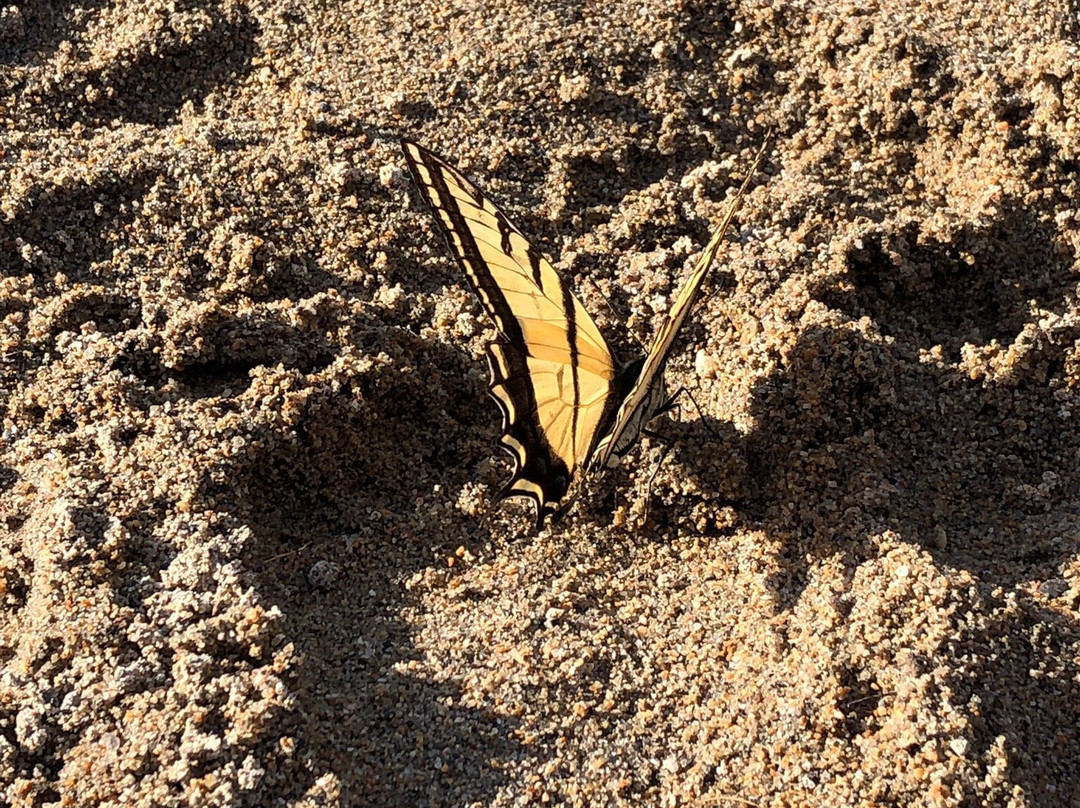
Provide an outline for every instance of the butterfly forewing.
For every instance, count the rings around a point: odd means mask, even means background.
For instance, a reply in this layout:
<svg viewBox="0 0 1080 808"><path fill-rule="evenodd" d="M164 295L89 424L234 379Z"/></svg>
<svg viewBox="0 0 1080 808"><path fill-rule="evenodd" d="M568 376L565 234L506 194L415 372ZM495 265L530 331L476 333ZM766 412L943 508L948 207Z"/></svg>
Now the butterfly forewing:
<svg viewBox="0 0 1080 808"><path fill-rule="evenodd" d="M555 270L480 190L453 167L413 142L402 142L409 168L432 209L449 245L499 332L500 339L489 346L490 388L504 415L502 444L514 458L516 469L503 494L528 496L536 501L540 524L566 494L575 472L588 462L603 424L610 421L616 403L612 399L615 375L611 353L597 326Z"/></svg>
<svg viewBox="0 0 1080 808"><path fill-rule="evenodd" d="M590 463L590 468L599 469L618 461L618 455L634 444L641 430L663 403L662 375L678 332L699 296L706 278L734 216L744 196L750 180L756 171L767 145L767 140L759 152L732 202L695 265L690 277L680 290L667 316L657 332L636 382L620 405L611 430L599 441Z"/></svg>

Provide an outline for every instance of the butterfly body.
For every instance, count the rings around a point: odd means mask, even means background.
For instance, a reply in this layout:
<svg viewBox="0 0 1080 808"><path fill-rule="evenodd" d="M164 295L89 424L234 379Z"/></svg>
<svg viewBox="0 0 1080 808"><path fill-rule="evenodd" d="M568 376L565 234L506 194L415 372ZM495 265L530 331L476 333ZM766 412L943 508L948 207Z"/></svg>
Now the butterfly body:
<svg viewBox="0 0 1080 808"><path fill-rule="evenodd" d="M654 377L645 397L637 408L626 416L625 427L618 433L609 430L599 441L587 470L591 473L601 472L605 469L617 467L621 460L635 445L645 425L658 415L667 399L667 393L663 374ZM647 357L642 357L630 363L624 370L623 398L631 392L638 381ZM611 426L615 425L616 417L612 417Z"/></svg>
<svg viewBox="0 0 1080 808"><path fill-rule="evenodd" d="M648 354L617 370L610 348L586 310L554 268L480 190L449 163L407 139L401 142L411 173L425 197L451 249L500 334L488 347L491 393L503 413L503 433L500 442L513 458L516 469L499 496L524 496L536 501L538 527L550 516L561 517L575 500L566 496L574 484L614 466L634 446L646 423L666 406L663 371L677 333L698 295L746 183L716 230L686 285L681 289Z"/></svg>

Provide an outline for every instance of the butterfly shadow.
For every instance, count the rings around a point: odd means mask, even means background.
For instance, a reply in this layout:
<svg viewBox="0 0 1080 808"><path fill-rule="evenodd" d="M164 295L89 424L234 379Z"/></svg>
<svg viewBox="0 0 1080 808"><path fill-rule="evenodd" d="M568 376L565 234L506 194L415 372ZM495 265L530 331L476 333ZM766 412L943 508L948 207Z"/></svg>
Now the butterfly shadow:
<svg viewBox="0 0 1080 808"><path fill-rule="evenodd" d="M1080 328L1063 320L1051 330L1037 328L1046 310L1065 316L1075 290L1070 257L1060 251L1053 219L1007 202L994 222L964 225L941 243L921 238L912 225L877 224L847 250L843 270L810 290L813 298L849 319L844 325L811 327L800 335L783 366L755 388L751 409L757 427L748 440L754 491L749 512L790 539L792 565L785 603L798 598L805 570L795 559L839 552L858 562L860 554L873 551L860 538L888 529L928 549L939 561L1009 586L1051 571L1068 551L1059 536L1080 507L1080 476L1072 459L1080 448L1080 434L1062 401L1069 387L1065 375ZM991 378L986 366L1008 368Z"/></svg>
<svg viewBox="0 0 1080 808"><path fill-rule="evenodd" d="M737 506L745 497L746 463L742 437L730 422L699 414L687 400L680 414L661 416L650 423L637 448L617 467L592 484L576 503L577 517L596 523L611 523L624 507L638 530L661 538L690 510L701 508L711 512L729 506ZM704 530L708 535L717 530L712 519ZM618 554L622 545L617 542L610 549Z"/></svg>

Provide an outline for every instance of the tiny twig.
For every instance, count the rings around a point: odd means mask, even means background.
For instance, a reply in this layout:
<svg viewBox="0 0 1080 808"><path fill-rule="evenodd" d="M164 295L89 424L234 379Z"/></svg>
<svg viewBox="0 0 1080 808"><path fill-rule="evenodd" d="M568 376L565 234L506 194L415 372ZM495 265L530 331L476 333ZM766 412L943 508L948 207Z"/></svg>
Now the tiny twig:
<svg viewBox="0 0 1080 808"><path fill-rule="evenodd" d="M263 568L273 562L285 558L299 554L312 544L308 542L295 549L281 553L266 559L260 567Z"/></svg>
<svg viewBox="0 0 1080 808"><path fill-rule="evenodd" d="M747 799L731 795L722 794L714 796L710 795L710 802L714 800L719 801L721 800L748 806L754 806L754 808L761 804Z"/></svg>
<svg viewBox="0 0 1080 808"><path fill-rule="evenodd" d="M866 701L877 700L895 695L895 692L880 692L882 693L872 694L855 699L844 704L844 708L849 708Z"/></svg>

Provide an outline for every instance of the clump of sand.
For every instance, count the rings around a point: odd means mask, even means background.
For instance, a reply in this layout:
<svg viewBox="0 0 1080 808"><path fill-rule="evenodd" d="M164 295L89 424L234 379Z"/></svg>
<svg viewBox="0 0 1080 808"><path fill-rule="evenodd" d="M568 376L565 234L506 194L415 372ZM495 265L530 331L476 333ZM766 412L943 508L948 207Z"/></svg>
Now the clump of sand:
<svg viewBox="0 0 1080 808"><path fill-rule="evenodd" d="M1071 4L796 4L622 3L504 7L225 0L213 3L13 4L0 9L0 318L0 396L0 799L9 805L927 805L1074 806L1080 801L1079 567L1080 327L1076 289L1080 267L1080 29ZM492 502L508 471L481 356L492 331L408 182L396 138L414 137L466 169L557 262L625 359L651 334L770 125L777 135L669 374L702 405L663 427L679 441L657 478L647 520L643 495L660 447L647 442L563 524L535 536L526 504Z"/></svg>

